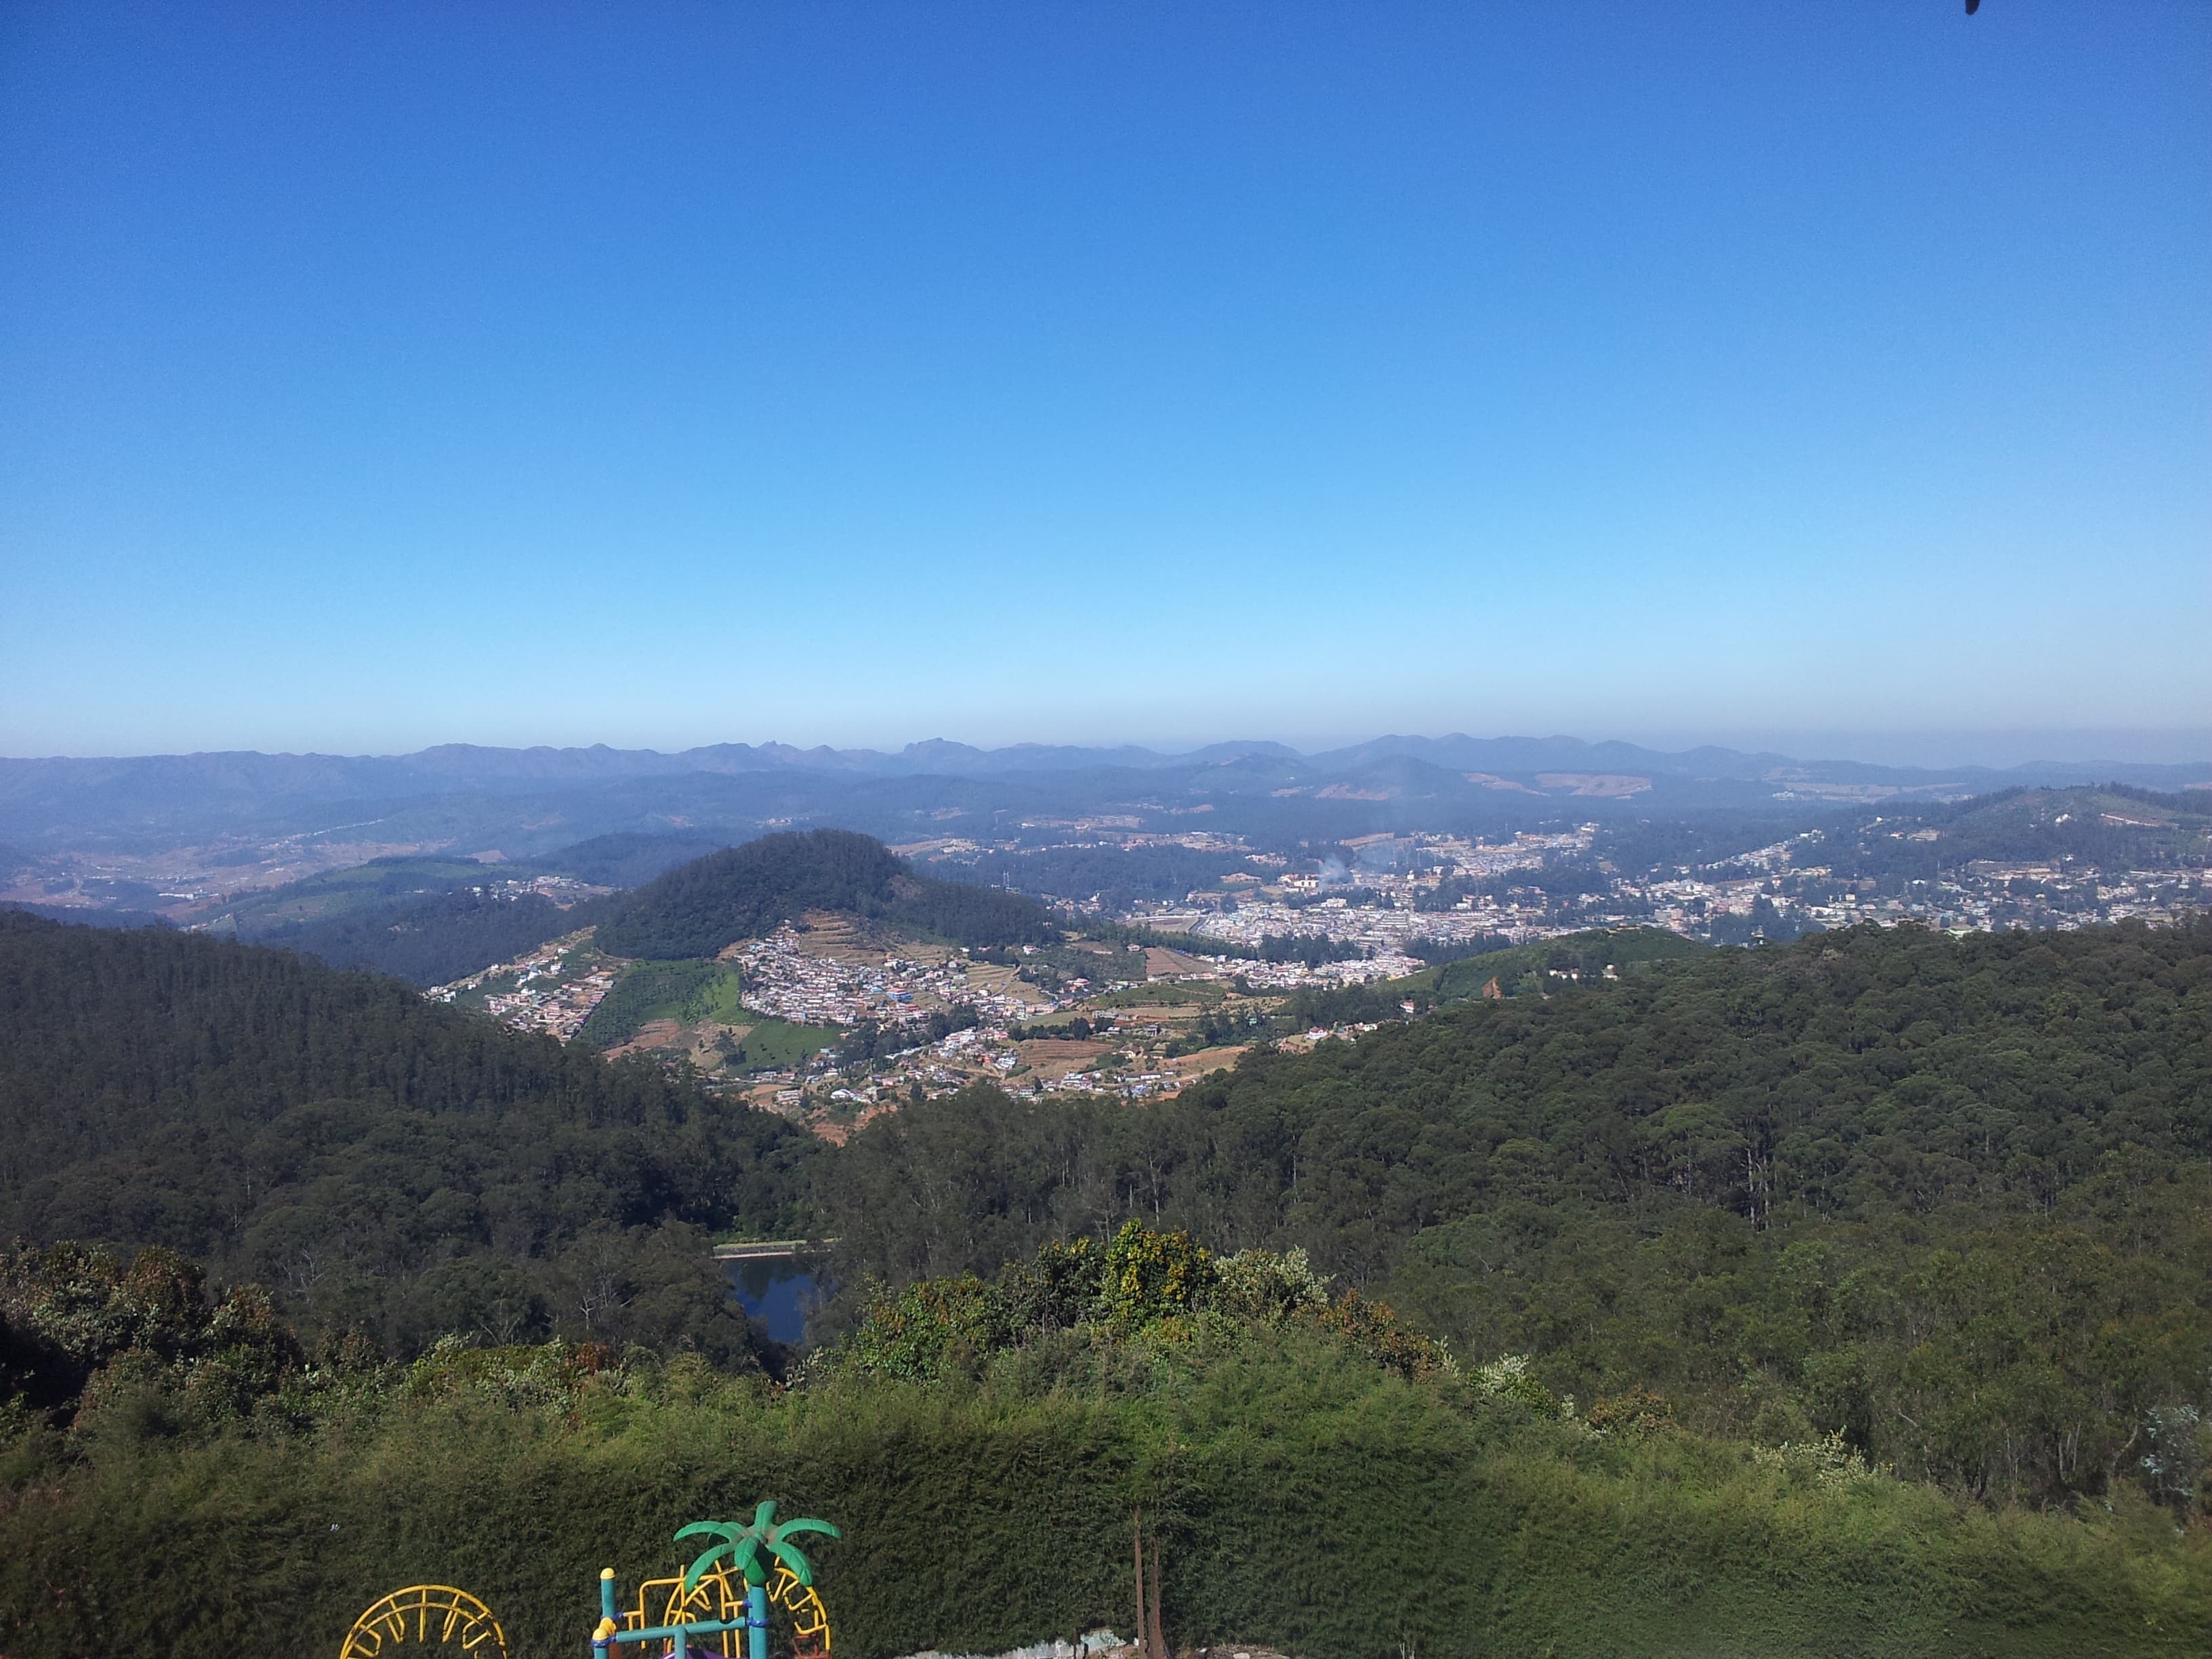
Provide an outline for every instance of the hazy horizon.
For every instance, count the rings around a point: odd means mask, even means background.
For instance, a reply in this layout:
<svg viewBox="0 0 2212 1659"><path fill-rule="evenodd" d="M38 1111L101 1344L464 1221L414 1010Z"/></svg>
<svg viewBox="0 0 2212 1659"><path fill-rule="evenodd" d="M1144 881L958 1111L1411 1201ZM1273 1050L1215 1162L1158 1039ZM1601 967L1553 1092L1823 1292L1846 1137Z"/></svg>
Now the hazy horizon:
<svg viewBox="0 0 2212 1659"><path fill-rule="evenodd" d="M263 750L243 745L102 754L18 754L0 756L0 760L123 760L230 754L393 759L446 747L516 750L579 750L598 749L672 755L725 744L897 754L911 746L945 741L988 751L1024 748L1141 749L1173 757L1221 744L1277 743L1306 756L1397 738L1628 744L1665 754L1709 747L1748 753L1774 753L1803 762L1847 763L1899 768L2007 769L2036 763L2170 765L2212 764L2212 728L2200 730L1950 733L1589 733L1563 731L1394 730L1337 735L1228 733L1195 738L1112 737L1085 739L1043 736L984 742L941 732L921 738L808 741L774 735L710 737L696 742L610 741L598 738L501 742L454 736L422 744L354 750L325 746Z"/></svg>

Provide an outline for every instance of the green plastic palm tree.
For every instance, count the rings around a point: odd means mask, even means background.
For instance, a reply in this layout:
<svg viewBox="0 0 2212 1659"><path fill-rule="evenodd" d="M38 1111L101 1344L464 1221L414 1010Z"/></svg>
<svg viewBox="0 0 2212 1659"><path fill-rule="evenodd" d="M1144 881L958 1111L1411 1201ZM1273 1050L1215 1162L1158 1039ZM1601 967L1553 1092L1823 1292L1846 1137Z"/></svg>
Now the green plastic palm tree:
<svg viewBox="0 0 2212 1659"><path fill-rule="evenodd" d="M677 1541L698 1535L719 1540L694 1560L682 1582L682 1592L688 1595L704 1575L723 1559L746 1581L750 1659L767 1659L766 1587L769 1556L790 1571L801 1585L812 1586L812 1569L805 1553L790 1540L793 1535L814 1532L834 1539L842 1537L839 1528L827 1522L804 1516L776 1523L774 1500L762 1500L750 1525L707 1520L686 1525L674 1535Z"/></svg>

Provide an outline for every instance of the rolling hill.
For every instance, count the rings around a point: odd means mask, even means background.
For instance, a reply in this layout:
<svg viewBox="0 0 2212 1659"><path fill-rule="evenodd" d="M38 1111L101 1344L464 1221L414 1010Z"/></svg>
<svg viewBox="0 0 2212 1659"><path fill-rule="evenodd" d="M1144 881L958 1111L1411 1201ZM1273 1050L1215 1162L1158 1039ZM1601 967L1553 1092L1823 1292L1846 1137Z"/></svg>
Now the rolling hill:
<svg viewBox="0 0 2212 1659"><path fill-rule="evenodd" d="M541 893L516 890L516 884L540 876L565 877L592 887L632 887L723 843L720 837L703 834L619 833L599 836L532 860L491 863L443 856L383 858L243 897L215 919L244 940L298 951L335 966L388 973L423 987L449 982L589 924L603 908L587 900L566 906Z"/></svg>
<svg viewBox="0 0 2212 1659"><path fill-rule="evenodd" d="M597 944L611 955L661 960L708 957L739 939L763 936L811 909L849 914L960 945L987 946L1053 943L1062 936L1050 913L1031 898L993 889L918 877L878 841L852 831L821 830L770 835L686 864L611 902L599 927Z"/></svg>
<svg viewBox="0 0 2212 1659"><path fill-rule="evenodd" d="M1795 860L1802 865L1823 865L1843 878L1923 877L1935 868L1956 869L1974 861L2092 865L2106 870L2200 868L2212 864L2212 792L2195 790L2166 793L2116 784L2002 791L1948 805L1893 806L1844 826L1828 828L1802 845Z"/></svg>

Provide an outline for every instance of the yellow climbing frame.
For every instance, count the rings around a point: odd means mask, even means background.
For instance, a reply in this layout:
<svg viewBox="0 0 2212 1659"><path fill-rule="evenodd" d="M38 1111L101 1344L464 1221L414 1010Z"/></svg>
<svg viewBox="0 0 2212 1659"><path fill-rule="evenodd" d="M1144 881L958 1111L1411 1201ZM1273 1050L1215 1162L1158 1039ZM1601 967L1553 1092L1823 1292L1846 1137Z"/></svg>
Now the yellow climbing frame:
<svg viewBox="0 0 2212 1659"><path fill-rule="evenodd" d="M489 1607L470 1594L447 1585L415 1585L390 1593L361 1614L345 1637L338 1659L375 1659L389 1648L409 1645L455 1647L480 1659L506 1659L507 1650L503 1631Z"/></svg>
<svg viewBox="0 0 2212 1659"><path fill-rule="evenodd" d="M723 1565L702 1576L688 1595L683 1593L683 1575L647 1581L639 1587L636 1605L624 1614L626 1627L635 1630L672 1626L690 1620L732 1620L744 1618L746 1586ZM789 1619L793 1639L792 1659L830 1659L832 1638L825 1608L813 1587L801 1583L787 1568L780 1565L766 1587L769 1603Z"/></svg>

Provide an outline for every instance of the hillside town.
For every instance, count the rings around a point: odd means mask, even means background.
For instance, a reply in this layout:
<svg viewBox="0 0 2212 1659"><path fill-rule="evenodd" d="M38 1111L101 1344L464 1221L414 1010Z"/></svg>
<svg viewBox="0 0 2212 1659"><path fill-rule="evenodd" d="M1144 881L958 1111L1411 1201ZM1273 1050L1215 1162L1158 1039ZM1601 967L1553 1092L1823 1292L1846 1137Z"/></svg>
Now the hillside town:
<svg viewBox="0 0 2212 1659"><path fill-rule="evenodd" d="M741 967L744 977L744 1006L769 1017L805 1024L851 1027L866 1020L892 1025L923 1024L932 1012L964 1006L983 1018L1011 1024L1058 1005L1009 971L990 969L955 951L854 949L844 939L825 950L818 927L802 934L787 924L766 939L744 942L725 955Z"/></svg>
<svg viewBox="0 0 2212 1659"><path fill-rule="evenodd" d="M1293 998L1417 975L1430 964L1595 929L1654 927L1717 945L1788 939L1809 930L1910 922L1959 932L2019 927L2065 928L2133 918L2159 924L2185 917L2207 902L2207 872L2197 867L2106 870L2066 858L1941 860L1933 832L1875 819L1848 845L1811 830L1706 862L1624 871L1622 845L1595 822L1486 841L1441 834L1369 835L1304 859L1212 831L1164 837L1097 820L1066 825L1071 849L1129 852L1170 844L1211 854L1226 872L1174 898L1138 900L1109 914L1096 896L1054 896L1070 926L1064 945L970 951L836 915L813 913L721 952L737 976L735 1015L657 1020L626 1044L688 1060L706 1086L789 1114L833 1139L896 1104L988 1080L1018 1095L1107 1094L1137 1100L1174 1092L1260 1040L1291 1048L1372 1028L1372 1024L1286 1024ZM573 1038L630 966L597 951L589 928L428 994L481 1009L514 1028ZM993 849L971 840L907 849L938 863L982 857ZM1883 874L1864 875L1869 845L1884 853Z"/></svg>
<svg viewBox="0 0 2212 1659"><path fill-rule="evenodd" d="M1820 833L1804 833L1711 863L1630 874L1613 865L1595 824L1566 834L1522 835L1498 847L1432 836L1371 838L1362 850L1375 864L1292 868L1132 909L1129 921L1255 948L1271 938L1317 936L1376 953L1416 951L1432 961L1462 945L1527 943L1597 927L1652 925L1711 944L1793 938L1810 929L1912 921L1959 933L2019 927L2069 929L2131 919L2166 925L2212 903L2212 874L2203 868L2114 869L2067 860L1972 860L1954 866L1930 861L1926 878L1841 878L1825 862ZM1564 868L1585 872L1590 879L1569 885L1541 878Z"/></svg>
<svg viewBox="0 0 2212 1659"><path fill-rule="evenodd" d="M599 954L591 946L589 929L547 944L514 961L495 964L466 978L425 991L427 1000L479 1008L513 1029L542 1033L565 1041L573 1038L616 981L624 964Z"/></svg>

